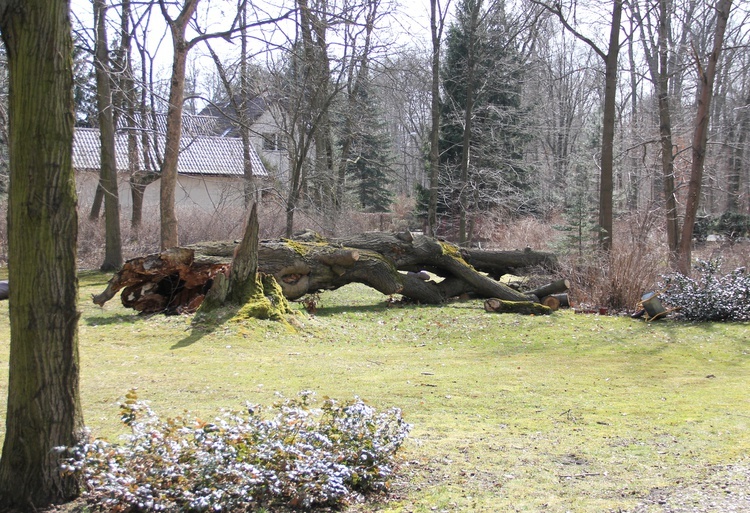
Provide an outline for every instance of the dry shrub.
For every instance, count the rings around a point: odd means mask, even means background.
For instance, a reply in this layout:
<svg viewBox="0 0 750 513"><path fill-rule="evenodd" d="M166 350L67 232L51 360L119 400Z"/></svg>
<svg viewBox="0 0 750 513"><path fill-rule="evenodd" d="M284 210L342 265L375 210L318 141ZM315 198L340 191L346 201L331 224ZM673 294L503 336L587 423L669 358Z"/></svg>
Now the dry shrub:
<svg viewBox="0 0 750 513"><path fill-rule="evenodd" d="M486 240L488 245L495 249L506 250L521 249L527 247L541 251L549 251L559 234L554 230L553 224L545 220L532 217L520 218L509 221L498 212L489 215L493 223L483 223L477 232L478 240Z"/></svg>
<svg viewBox="0 0 750 513"><path fill-rule="evenodd" d="M721 260L721 264L723 268L729 270L743 267L750 268L750 241L746 240L740 240L736 241L728 241L706 242L697 245L692 254L693 260L701 260L706 261Z"/></svg>
<svg viewBox="0 0 750 513"><path fill-rule="evenodd" d="M348 211L334 215L302 210L295 211L294 221L295 233L308 229L313 230L324 236L337 236L376 230L390 231L408 228L409 212L406 200L399 202L401 208L394 213L367 213ZM219 205L212 211L206 211L193 207L176 207L180 245L185 245L214 240L232 240L241 238L244 232L247 214L242 206ZM121 218L121 229L123 256L125 260L157 252L160 246L160 223L158 206L146 206L143 210L143 221L138 229L131 228L129 219ZM92 269L99 267L104 260L105 236L104 219L92 220L87 216L90 206L79 207L79 230L78 253L79 268ZM259 205L260 238L265 239L274 239L286 236L286 210L283 200L277 196L267 196ZM0 242L0 252L3 248L3 238ZM0 263L5 253L0 253ZM0 230L2 236L5 225Z"/></svg>
<svg viewBox="0 0 750 513"><path fill-rule="evenodd" d="M631 215L620 219L615 224L614 246L609 253L597 252L581 256L571 255L561 258L564 273L571 282L571 295L578 304L595 307L606 307L616 310L633 310L644 293L654 289L661 277L668 270L667 251L664 234L657 228L658 218L652 213Z"/></svg>

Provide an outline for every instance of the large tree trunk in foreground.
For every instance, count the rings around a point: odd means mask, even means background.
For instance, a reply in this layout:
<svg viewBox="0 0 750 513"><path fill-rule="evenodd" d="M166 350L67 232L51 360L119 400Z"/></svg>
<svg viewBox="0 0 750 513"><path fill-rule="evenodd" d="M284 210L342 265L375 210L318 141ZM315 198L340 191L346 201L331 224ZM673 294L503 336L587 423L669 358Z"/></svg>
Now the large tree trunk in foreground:
<svg viewBox="0 0 750 513"><path fill-rule="evenodd" d="M71 160L74 119L71 28L68 2L64 0L7 0L0 3L0 30L7 54L10 79L9 109L10 113L10 182L8 220L10 326L11 330L7 400L6 431L0 463L0 510L37 511L50 504L64 502L76 496L79 490L76 477L60 473L60 453L54 448L78 444L82 434L83 422L79 399L79 379L76 253L77 225L75 183Z"/></svg>
<svg viewBox="0 0 750 513"><path fill-rule="evenodd" d="M414 236L407 232L397 234L374 232L327 241L322 239L265 241L258 246L258 270L275 278L287 299L294 299L323 290L331 290L355 282L367 285L387 295L402 294L405 298L428 304L437 304L467 292L486 299L491 297L514 301L528 301L528 297L482 274L483 266L474 267L467 262L464 255L486 264L494 271L506 265L511 268L522 267L520 257L533 262L554 262L552 255L529 252L501 252L505 258L500 264L474 251L463 253L455 246L422 235ZM190 311L185 306L195 307L220 273L227 273L236 248L236 242L212 242L199 244L129 261L111 280L106 290L94 297L94 302L102 305L124 287L123 304L141 311ZM145 294L165 296L159 304L152 295L145 301ZM439 278L425 280L425 273L419 271L428 271ZM178 289L165 294L171 284L177 284ZM168 297L180 300L165 303ZM514 260L508 254L518 257Z"/></svg>

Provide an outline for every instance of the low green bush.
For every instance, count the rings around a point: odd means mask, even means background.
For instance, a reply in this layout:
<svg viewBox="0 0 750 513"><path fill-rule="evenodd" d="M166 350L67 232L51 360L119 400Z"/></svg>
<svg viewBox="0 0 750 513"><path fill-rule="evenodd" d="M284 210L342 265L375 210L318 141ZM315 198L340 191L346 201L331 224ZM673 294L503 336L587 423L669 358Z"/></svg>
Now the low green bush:
<svg viewBox="0 0 750 513"><path fill-rule="evenodd" d="M388 489L394 470L394 457L410 429L397 408L379 413L358 398L343 404L326 397L318 408L313 407L312 392L301 392L295 399L284 399L267 408L248 404L244 413L228 412L211 423L185 417L162 420L131 390L121 407L122 419L133 431L124 445L114 445L100 439L68 449L63 471L82 474L86 499L96 508L109 511L225 511L250 510L277 505L303 509L319 506L340 506L359 495Z"/></svg>
<svg viewBox="0 0 750 513"><path fill-rule="evenodd" d="M694 270L696 279L679 273L672 274L664 278L665 291L662 297L671 307L678 308L681 316L688 320L695 321L750 321L750 277L747 273L745 268L739 268L727 274L722 273L720 260L698 261Z"/></svg>

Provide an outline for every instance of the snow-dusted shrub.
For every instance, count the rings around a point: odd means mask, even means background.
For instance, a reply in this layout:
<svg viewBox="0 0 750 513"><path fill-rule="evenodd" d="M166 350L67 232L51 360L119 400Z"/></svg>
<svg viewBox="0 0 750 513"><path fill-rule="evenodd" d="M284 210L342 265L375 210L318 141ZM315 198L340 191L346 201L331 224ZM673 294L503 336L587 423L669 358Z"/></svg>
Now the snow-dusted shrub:
<svg viewBox="0 0 750 513"><path fill-rule="evenodd" d="M359 399L341 404L326 397L318 408L313 407L312 392L301 392L297 398L282 400L268 408L248 404L245 411L227 413L210 423L182 417L162 420L131 391L121 406L122 420L133 430L126 443L116 446L100 439L68 450L69 457L63 466L63 471L80 473L84 481L85 496L93 506L106 511L251 511L263 507L277 505L306 509L317 506L340 506L360 494L387 489L394 470L394 456L410 430L397 408L380 413Z"/></svg>
<svg viewBox="0 0 750 513"><path fill-rule="evenodd" d="M699 261L694 270L695 278L676 273L663 278L666 289L661 298L671 307L678 307L680 313L685 319L693 321L750 321L750 276L743 267L726 274L722 273L720 259L709 261Z"/></svg>

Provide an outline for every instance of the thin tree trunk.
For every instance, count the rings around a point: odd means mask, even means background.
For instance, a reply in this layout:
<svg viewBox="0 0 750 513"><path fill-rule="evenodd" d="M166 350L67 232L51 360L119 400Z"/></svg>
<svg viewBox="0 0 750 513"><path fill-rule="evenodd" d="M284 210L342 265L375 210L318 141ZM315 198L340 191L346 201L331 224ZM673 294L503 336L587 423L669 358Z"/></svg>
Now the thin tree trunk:
<svg viewBox="0 0 750 513"><path fill-rule="evenodd" d="M738 116L737 140L733 148L730 148L730 155L727 190L727 211L734 212L740 212L740 207L741 187L744 158L744 149L747 142L747 135L750 130L750 114L747 109L750 109L750 96L745 103L745 108L741 110Z"/></svg>
<svg viewBox="0 0 750 513"><path fill-rule="evenodd" d="M654 39L646 36L646 27L637 5L635 13L637 17L646 58L651 78L657 93L661 152L662 186L665 208L667 235L670 262L675 265L677 260L679 237L679 231L674 173L674 156L673 147L671 109L669 100L670 68L668 42L670 37L669 24L669 12L670 0L660 0L659 5L657 34L655 43L647 44Z"/></svg>
<svg viewBox="0 0 750 513"><path fill-rule="evenodd" d="M247 21L247 0L243 0L240 6L241 26L240 85L240 108L237 109L240 122L240 134L242 142L243 152L244 192L244 204L247 209L257 201L257 192L254 180L251 158L251 144L249 134L249 129L250 121L248 117L248 108L250 100L249 80L248 71L248 58ZM227 91L231 96L231 91Z"/></svg>
<svg viewBox="0 0 750 513"><path fill-rule="evenodd" d="M479 0L474 6L471 16L470 34L468 34L468 48L467 61L465 66L466 74L466 97L464 106L464 124L462 138L462 147L460 167L460 173L459 216L459 245L467 245L467 215L470 203L468 191L469 187L469 172L471 152L472 128L472 123L474 103L474 76L476 64L476 49L478 35L479 17L481 6L481 0Z"/></svg>
<svg viewBox="0 0 750 513"><path fill-rule="evenodd" d="M89 214L89 220L93 221L97 221L101 214L101 209L103 201L104 195L104 190L101 181L101 174L94 194L94 196Z"/></svg>
<svg viewBox="0 0 750 513"><path fill-rule="evenodd" d="M615 0L613 6L612 21L608 51L605 57L605 88L601 163L599 219L599 243L601 248L607 252L611 249L613 241L613 195L614 137L616 117L616 104L619 45L620 24L622 15L623 5L622 0Z"/></svg>
<svg viewBox="0 0 750 513"><path fill-rule="evenodd" d="M195 11L200 0L187 0L182 10L177 18L173 20L167 16L165 7L160 2L165 17L168 21L173 40L173 50L172 73L170 83L169 104L167 113L164 158L161 168L160 201L161 248L166 249L178 246L179 242L178 233L178 222L175 210L175 193L177 182L177 174L182 124L182 118L187 59L189 48L185 35L188 23Z"/></svg>
<svg viewBox="0 0 750 513"><path fill-rule="evenodd" d="M133 178L141 168L141 155L139 151L138 136L136 116L136 107L138 102L131 56L132 46L132 36L130 30L131 0L123 0L122 3L120 36L121 40L121 60L119 70L122 74L121 85L127 129L128 153L128 174L132 185ZM138 212L131 212L131 227L136 235L142 218L142 206L143 188L140 192L141 201ZM136 192L131 189L131 198L135 199ZM145 118L145 113L141 113L141 123ZM131 201L132 207L135 210L135 201Z"/></svg>
<svg viewBox="0 0 750 513"><path fill-rule="evenodd" d="M669 24L668 0L660 0L660 11L658 45L658 69L655 68L656 74L654 78L657 85L659 114L663 188L666 214L667 238L671 262L676 263L679 240L679 231L675 185L674 168L674 155L673 148L671 110L669 102L669 52L668 48Z"/></svg>
<svg viewBox="0 0 750 513"><path fill-rule="evenodd" d="M440 79L440 43L443 24L443 18L438 16L438 0L430 0L431 12L432 68L431 97L431 117L429 166L429 197L427 221L427 235L436 237L437 225L437 209L439 166L440 101L439 93Z"/></svg>
<svg viewBox="0 0 750 513"><path fill-rule="evenodd" d="M630 126L631 144L634 144L638 137L640 130L640 123L638 117L639 112L638 93L638 75L635 56L635 43L632 37L628 41L628 55L630 67L630 93L631 97L630 106L631 121ZM639 160L635 152L630 152L628 159L627 200L627 207L630 212L637 212L639 203L639 171L640 165ZM635 23L631 17L630 26L630 30L632 34L635 29Z"/></svg>
<svg viewBox="0 0 750 513"><path fill-rule="evenodd" d="M111 88L110 84L109 69L108 45L106 31L106 5L104 0L94 0L94 9L96 24L95 64L98 116L100 128L100 156L101 174L100 183L104 194L105 212L105 257L100 269L105 272L117 270L122 264L122 252L116 155L115 150L115 131Z"/></svg>
<svg viewBox="0 0 750 513"><path fill-rule="evenodd" d="M707 67L704 71L701 61L697 59L698 73L701 86L692 144L692 162L686 202L685 213L680 240L679 250L678 269L682 274L688 274L691 267L692 236L700 198L707 143L710 112L714 81L716 71L722 48L732 0L719 0L716 6L717 14L717 21L712 52L709 56Z"/></svg>
<svg viewBox="0 0 750 513"><path fill-rule="evenodd" d="M10 325L11 331L5 436L0 463L0 508L13 507L22 511L33 511L74 498L80 492L76 478L60 472L60 455L55 447L76 445L81 439L83 423L79 394L79 378L76 252L77 221L75 183L72 162L74 114L71 29L69 16L70 4L64 0L14 0L0 3L0 31L7 52L10 81L10 184L8 222L10 301Z"/></svg>
<svg viewBox="0 0 750 513"><path fill-rule="evenodd" d="M148 183L144 184L140 176L131 174L130 180L132 204L131 221L131 228L138 232L142 223L143 196ZM145 129L148 111L147 106L147 95L146 88L142 87L140 95L139 116L141 135L141 156L143 164L143 168L147 171L151 171L151 163L150 156L151 146L149 136ZM144 84L148 82L147 77L145 48L140 47L139 51L141 59L141 80ZM153 181L159 177L154 173L156 176Z"/></svg>
<svg viewBox="0 0 750 513"><path fill-rule="evenodd" d="M589 45L605 63L605 89L602 126L602 147L600 161L599 215L599 244L601 249L608 251L612 248L613 208L613 195L614 137L616 117L617 67L620 46L619 39L623 6L623 0L614 0L610 31L609 46L606 53L593 41L577 31L568 21L563 14L561 2L555 2L552 6L540 0L531 0L532 3L539 5L556 15L566 29L570 31L575 37Z"/></svg>

